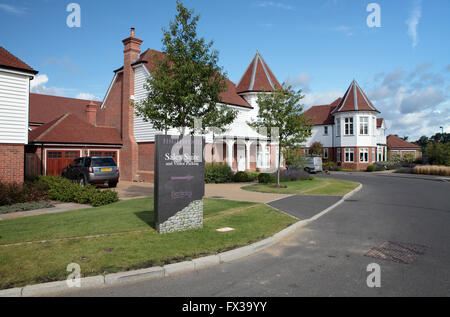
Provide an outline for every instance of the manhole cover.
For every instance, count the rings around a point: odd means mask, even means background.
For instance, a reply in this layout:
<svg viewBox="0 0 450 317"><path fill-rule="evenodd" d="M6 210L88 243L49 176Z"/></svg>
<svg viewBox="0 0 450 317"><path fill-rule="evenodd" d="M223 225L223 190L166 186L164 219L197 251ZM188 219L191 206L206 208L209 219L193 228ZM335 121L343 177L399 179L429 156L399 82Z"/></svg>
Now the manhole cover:
<svg viewBox="0 0 450 317"><path fill-rule="evenodd" d="M419 255L423 255L425 253L426 247L421 245L414 244L393 242L389 241L386 241L378 246L373 248L366 253L365 256L374 258L378 259L387 260L399 263L407 264L411 264L416 260Z"/></svg>

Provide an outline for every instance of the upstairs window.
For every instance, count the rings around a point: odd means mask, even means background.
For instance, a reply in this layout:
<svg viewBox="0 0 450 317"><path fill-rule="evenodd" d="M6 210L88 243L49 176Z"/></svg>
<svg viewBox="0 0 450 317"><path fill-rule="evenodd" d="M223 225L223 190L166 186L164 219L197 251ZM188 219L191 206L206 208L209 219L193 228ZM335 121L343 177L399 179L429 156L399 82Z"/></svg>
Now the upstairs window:
<svg viewBox="0 0 450 317"><path fill-rule="evenodd" d="M324 126L324 135L328 135L328 126Z"/></svg>
<svg viewBox="0 0 450 317"><path fill-rule="evenodd" d="M354 131L353 118L345 118L345 135L353 135L354 133Z"/></svg>
<svg viewBox="0 0 450 317"><path fill-rule="evenodd" d="M341 120L339 119L337 119L336 124L336 136L340 136L341 132Z"/></svg>
<svg viewBox="0 0 450 317"><path fill-rule="evenodd" d="M368 135L369 133L369 118L367 117L360 117L360 135Z"/></svg>

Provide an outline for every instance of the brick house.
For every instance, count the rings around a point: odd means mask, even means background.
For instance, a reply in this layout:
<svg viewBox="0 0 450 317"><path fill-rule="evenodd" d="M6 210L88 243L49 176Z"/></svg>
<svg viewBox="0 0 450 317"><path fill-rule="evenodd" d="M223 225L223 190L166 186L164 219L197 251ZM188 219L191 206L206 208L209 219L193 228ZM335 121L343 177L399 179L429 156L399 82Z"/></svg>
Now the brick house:
<svg viewBox="0 0 450 317"><path fill-rule="evenodd" d="M164 54L155 50L148 49L141 53L141 45L143 41L135 37L133 28L130 37L123 40L124 50L124 62L123 66L114 71L114 76L101 106L97 114L97 121L99 125L113 127L118 130L122 138L121 161L121 180L153 182L154 158L154 143L155 135L162 132L156 130L135 113L133 104L144 100L147 93L144 87L145 81L151 74L154 68L153 61L153 53L160 56ZM226 162L236 171L273 170L277 165L277 146L266 137L259 134L247 125L248 121L256 117L258 112L257 97L263 91L270 91L281 85L259 53L257 52L237 86L227 79L227 90L221 94L222 103L238 111L238 116L223 135L213 135L212 133L205 135L206 143L205 157L207 162ZM167 134L180 134L177 129L170 129Z"/></svg>
<svg viewBox="0 0 450 317"><path fill-rule="evenodd" d="M122 141L119 132L115 128L97 125L97 113L102 103L85 100L30 93L29 133L29 142L25 150L25 172L26 176L47 175L61 175L62 170L76 158L84 156L112 156L118 165L120 164L120 152Z"/></svg>
<svg viewBox="0 0 450 317"><path fill-rule="evenodd" d="M330 104L326 105L314 106L306 111L305 116L311 120L312 130L312 135L302 146L307 153L314 142L320 142L323 147L323 158L335 162L344 169L356 169L361 170L365 169L374 162L387 160L387 145L385 133L386 129L386 125L384 119L377 117L380 113L373 105L365 94L355 80L350 85L343 97L337 99Z"/></svg>
<svg viewBox="0 0 450 317"><path fill-rule="evenodd" d="M0 181L7 183L13 182L22 183L24 179L24 147L28 142L28 128L29 94L30 82L38 72L36 71L2 47L0 47Z"/></svg>
<svg viewBox="0 0 450 317"><path fill-rule="evenodd" d="M406 141L394 135L389 135L387 138L387 142L389 153L390 156L394 155L398 155L403 158L404 157L409 154L411 154L412 155L414 159L420 159L422 158L422 154L421 147L415 144Z"/></svg>

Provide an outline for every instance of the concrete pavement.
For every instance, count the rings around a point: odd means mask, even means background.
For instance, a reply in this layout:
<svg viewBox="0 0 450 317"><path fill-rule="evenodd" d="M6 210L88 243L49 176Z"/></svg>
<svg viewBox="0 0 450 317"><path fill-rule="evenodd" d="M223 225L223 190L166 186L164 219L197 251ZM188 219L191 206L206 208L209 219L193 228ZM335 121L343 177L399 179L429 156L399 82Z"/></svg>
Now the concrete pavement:
<svg viewBox="0 0 450 317"><path fill-rule="evenodd" d="M268 296L450 296L450 230L450 202L448 198L450 184L418 179L390 178L367 173L363 175L336 175L332 176L363 183L363 190L325 216L298 231L293 235L255 255L200 271L154 280L68 293L63 295L71 296ZM366 252L386 241L420 244L426 246L426 250L412 265L365 257ZM369 288L366 283L368 274L367 265L371 263L378 263L381 267L381 288Z"/></svg>

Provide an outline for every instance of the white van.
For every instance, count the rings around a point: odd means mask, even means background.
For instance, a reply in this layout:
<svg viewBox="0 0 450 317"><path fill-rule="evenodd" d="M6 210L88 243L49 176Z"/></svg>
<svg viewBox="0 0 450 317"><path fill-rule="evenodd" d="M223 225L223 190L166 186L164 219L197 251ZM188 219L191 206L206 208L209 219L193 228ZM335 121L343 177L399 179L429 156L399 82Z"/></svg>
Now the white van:
<svg viewBox="0 0 450 317"><path fill-rule="evenodd" d="M308 156L306 162L305 167L304 165L304 170L308 172L323 172L322 165L322 158L319 156Z"/></svg>

